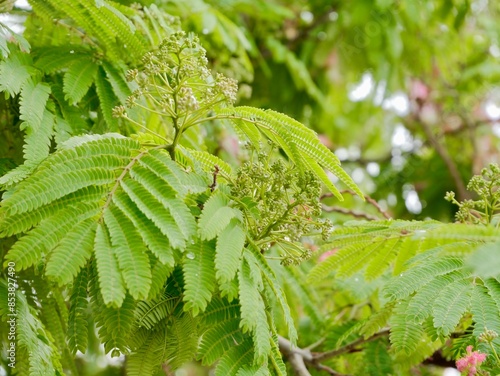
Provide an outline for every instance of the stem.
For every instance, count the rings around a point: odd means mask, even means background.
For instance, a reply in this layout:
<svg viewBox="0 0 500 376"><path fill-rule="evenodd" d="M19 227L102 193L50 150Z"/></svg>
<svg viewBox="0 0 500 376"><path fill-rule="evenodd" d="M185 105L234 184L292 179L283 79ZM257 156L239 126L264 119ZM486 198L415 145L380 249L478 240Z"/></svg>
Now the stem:
<svg viewBox="0 0 500 376"><path fill-rule="evenodd" d="M463 201L465 199L469 196L466 189L464 182L463 182L458 169L455 163L451 157L448 151L437 139L433 134L431 129L425 122L421 120L420 123L429 141L434 147L436 151L446 165L453 180L457 189L457 194L459 198L459 201Z"/></svg>
<svg viewBox="0 0 500 376"><path fill-rule="evenodd" d="M175 161L175 149L180 139L181 133L182 135L182 130L176 128L175 135L173 142L167 148L168 151L172 160Z"/></svg>
<svg viewBox="0 0 500 376"><path fill-rule="evenodd" d="M340 207L323 205L321 209L325 212L337 212L342 214L349 215L356 218L363 218L369 220L377 220L380 218L371 215L367 213L361 212L356 211Z"/></svg>
<svg viewBox="0 0 500 376"><path fill-rule="evenodd" d="M124 115L123 118L127 120L133 124L139 127L145 131L150 133L165 141L168 141L168 139L153 131L141 124L130 118L126 115Z"/></svg>
<svg viewBox="0 0 500 376"><path fill-rule="evenodd" d="M104 211L108 208L111 203L113 196L116 192L121 182L139 159L144 155L149 153L149 149L141 152L130 161L125 167L120 175L117 179L113 187L110 191L107 198L106 202L103 206L101 216L98 220L102 223ZM165 145L158 145L150 150L155 150L165 148Z"/></svg>
<svg viewBox="0 0 500 376"><path fill-rule="evenodd" d="M370 337L365 339L366 338L360 338L338 349L324 352L322 353L315 353L313 357L315 361L321 361L325 360L350 352L360 345L387 336L391 332L387 329L376 333Z"/></svg>
<svg viewBox="0 0 500 376"><path fill-rule="evenodd" d="M497 363L497 365L500 365L500 359L492 343L493 342L489 342L489 344L491 348Z"/></svg>
<svg viewBox="0 0 500 376"><path fill-rule="evenodd" d="M280 224L280 223L289 213L292 209L300 204L297 200L293 203L289 204L286 211L276 220L271 221L271 223L267 226L266 227L258 237L257 239L263 239L269 235L269 234L275 226Z"/></svg>
<svg viewBox="0 0 500 376"><path fill-rule="evenodd" d="M387 219L391 219L391 217L387 212L383 210L376 200L371 197L367 195L364 195L364 197L365 201L375 207L380 214L385 218ZM339 192L343 194L346 193L350 194L353 196L357 196L357 193L352 190L348 189L346 189ZM323 195L322 195L320 199L321 200L328 197L333 197L333 193L327 193Z"/></svg>
<svg viewBox="0 0 500 376"><path fill-rule="evenodd" d="M315 357L315 353L313 353L307 348L293 347L290 341L282 336L278 336L278 343L280 352L286 357L292 368L296 376L311 376L307 366L311 366L319 370L327 372L329 375L338 376L346 376L319 362Z"/></svg>

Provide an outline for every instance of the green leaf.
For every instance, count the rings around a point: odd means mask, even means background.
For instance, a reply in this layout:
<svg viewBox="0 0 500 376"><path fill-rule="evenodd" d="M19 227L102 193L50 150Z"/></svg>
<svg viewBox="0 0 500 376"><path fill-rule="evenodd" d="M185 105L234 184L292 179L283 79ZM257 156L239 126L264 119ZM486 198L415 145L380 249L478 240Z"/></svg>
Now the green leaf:
<svg viewBox="0 0 500 376"><path fill-rule="evenodd" d="M181 230L178 226L168 208L164 207L158 199L139 183L132 179L128 179L121 182L121 186L130 198L146 217L152 221L155 225L161 231L163 235L167 236L172 247L176 249L184 249L186 245L186 241Z"/></svg>
<svg viewBox="0 0 500 376"><path fill-rule="evenodd" d="M0 63L0 90L8 92L11 97L13 97L20 92L22 86L34 75L36 71L32 66L31 58L29 54L23 53L19 51L15 51L10 54L8 58Z"/></svg>
<svg viewBox="0 0 500 376"><path fill-rule="evenodd" d="M90 59L83 58L76 61L72 64L64 75L63 84L63 89L67 99L70 103L75 104L81 100L88 91L94 80L98 69L98 65Z"/></svg>
<svg viewBox="0 0 500 376"><path fill-rule="evenodd" d="M477 339L480 335L487 330L493 330L500 334L500 312L495 302L488 293L486 286L475 285L472 291L471 308L472 317L474 322L474 327L473 334Z"/></svg>
<svg viewBox="0 0 500 376"><path fill-rule="evenodd" d="M35 61L35 66L42 71L49 74L66 69L74 62L79 60L86 59L88 60L89 51L83 49L77 45L70 45L68 46L60 46L54 47L44 46L40 51Z"/></svg>
<svg viewBox="0 0 500 376"><path fill-rule="evenodd" d="M243 247L245 243L246 235L244 231L239 224L237 220L232 219L228 226L221 232L217 238L215 261L216 276L220 283L225 283L233 279L239 267Z"/></svg>
<svg viewBox="0 0 500 376"><path fill-rule="evenodd" d="M33 133L37 131L41 123L48 98L51 91L50 86L44 83L36 83L29 79L21 88L20 113L20 119L26 122L20 127L23 129L29 127Z"/></svg>
<svg viewBox="0 0 500 376"><path fill-rule="evenodd" d="M387 347L388 347L384 340L377 341L368 343L366 349L364 356L364 361L366 365L366 375L373 376L385 375L389 375L394 374L393 366L393 362L388 351Z"/></svg>
<svg viewBox="0 0 500 376"><path fill-rule="evenodd" d="M186 249L183 267L185 286L184 298L186 310L190 310L194 317L205 310L215 288L215 269L214 265L215 251L215 242L198 240L196 243L188 245Z"/></svg>
<svg viewBox="0 0 500 376"><path fill-rule="evenodd" d="M417 348L418 343L419 343L424 335L424 332L422 326L407 319L406 314L408 304L408 300L407 301L399 302L394 311L394 314L390 321L391 328L390 337L390 341L396 352L411 355Z"/></svg>
<svg viewBox="0 0 500 376"><path fill-rule="evenodd" d="M88 219L79 223L69 230L67 236L63 238L51 254L46 267L46 275L51 277L61 285L69 284L80 271L92 254L96 228L96 222L92 219Z"/></svg>
<svg viewBox="0 0 500 376"><path fill-rule="evenodd" d="M44 326L38 315L37 311L29 305L25 294L18 290L16 293L16 334L17 344L16 359L20 359L18 357L22 351L26 351L29 355L24 358L29 367L29 375L62 375L63 373L58 350L50 333ZM0 279L0 296L7 297L7 281ZM22 366L22 364L16 363L16 369L18 365ZM7 299L4 299L3 302L7 303Z"/></svg>
<svg viewBox="0 0 500 376"><path fill-rule="evenodd" d="M222 232L228 225L233 218L241 218L241 212L236 209L227 206L229 202L228 198L219 190L213 194L205 204L198 223L198 230L202 239L209 240L214 238Z"/></svg>
<svg viewBox="0 0 500 376"><path fill-rule="evenodd" d="M254 359L256 363L264 362L271 350L271 347L269 335L270 329L267 319L264 301L261 295L255 286L256 282L252 277L249 265L244 259L238 274L239 282L239 297L241 309L241 321L240 326L244 333L248 331L252 333L255 354Z"/></svg>
<svg viewBox="0 0 500 376"><path fill-rule="evenodd" d="M160 261L160 262L173 268L175 262L173 254L173 250L167 238L138 208L124 192L120 191L113 196L113 201L133 224L147 246Z"/></svg>
<svg viewBox="0 0 500 376"><path fill-rule="evenodd" d="M223 322L209 329L203 336L199 348L199 357L202 359L203 365L212 365L217 360L224 355L224 353L233 347L237 346L243 342L243 335L239 326L239 319L237 318Z"/></svg>
<svg viewBox="0 0 500 376"><path fill-rule="evenodd" d="M141 184L167 209L182 233L184 239L189 240L196 234L196 222L189 209L181 200L176 198L176 192L165 185L164 180L159 177L148 169L137 165L135 165L130 172L132 178L139 182Z"/></svg>
<svg viewBox="0 0 500 376"><path fill-rule="evenodd" d="M207 172L212 174L214 172L215 166L218 166L220 172L223 177L227 178L233 175L232 167L221 159L205 151L195 150L179 146L178 150L182 154L190 159L194 164L199 163L202 169Z"/></svg>
<svg viewBox="0 0 500 376"><path fill-rule="evenodd" d="M315 167L313 161L323 167L335 174L346 186L354 191L364 200L364 196L348 174L340 167L340 163L337 157L324 145L319 140L315 132L294 119L281 113L270 110L263 110L255 108L243 106L218 110L219 114L230 119L237 119L252 123L268 137L282 148L290 159L299 167L310 164ZM319 179L324 180L324 174L318 174L316 167L314 169ZM336 189L331 193L338 193Z"/></svg>
<svg viewBox="0 0 500 376"><path fill-rule="evenodd" d="M389 320L392 315L396 302L389 302L377 311L372 314L363 324L359 332L366 339L370 337L379 331L386 326Z"/></svg>
<svg viewBox="0 0 500 376"><path fill-rule="evenodd" d="M494 277L500 276L500 242L495 242L497 243L486 244L479 247L466 261L465 265L472 269L473 273L483 278Z"/></svg>
<svg viewBox="0 0 500 376"><path fill-rule="evenodd" d="M129 337L133 328L134 322L134 314L136 302L134 300L128 293L124 299L120 307L110 307L104 306L99 309L99 320L96 320L99 328L99 337L104 346L105 353L108 353L113 350L117 350L123 353L127 352L129 345Z"/></svg>
<svg viewBox="0 0 500 376"><path fill-rule="evenodd" d="M88 303L87 299L88 273L86 268L83 268L77 276L74 282L70 299L70 305L67 337L70 351L74 355L77 351L86 352L88 340L88 322L87 311Z"/></svg>
<svg viewBox="0 0 500 376"><path fill-rule="evenodd" d="M106 305L110 304L116 307L120 307L125 297L125 288L122 276L118 268L118 263L112 248L107 230L102 224L98 224L94 246L97 269L99 277L99 284L103 300Z"/></svg>
<svg viewBox="0 0 500 376"><path fill-rule="evenodd" d="M462 273L453 272L447 274L438 276L432 279L427 283L418 289L415 294L411 298L408 307L407 313L409 321L410 319L417 323L421 323L432 315L433 307L440 291L441 291L447 286L458 278L463 277Z"/></svg>
<svg viewBox="0 0 500 376"><path fill-rule="evenodd" d="M431 279L437 276L446 274L462 268L462 260L459 258L448 256L429 261L418 267L412 268L398 276L386 285L383 292L386 297L391 300L405 298L425 284Z"/></svg>
<svg viewBox="0 0 500 376"><path fill-rule="evenodd" d="M15 262L17 270L22 270L27 268L40 262L43 257L49 254L58 244L75 225L93 216L98 212L95 206L82 204L80 207L69 207L59 212L57 216L50 217L46 219L37 227L32 230L18 241L14 245L5 256L6 262Z"/></svg>
<svg viewBox="0 0 500 376"><path fill-rule="evenodd" d="M54 127L55 123L55 119L52 113L45 109L40 123L37 129L31 126L26 129L25 144L23 147L24 151L24 157L27 163L32 164L40 161L49 155Z"/></svg>
<svg viewBox="0 0 500 376"><path fill-rule="evenodd" d="M111 85L107 79L106 74L103 68L99 66L96 76L95 81L96 91L98 96L103 117L107 124L109 131L117 131L118 128L117 119L113 117L113 113L112 112L113 108L119 104L118 98L116 96Z"/></svg>
<svg viewBox="0 0 500 376"><path fill-rule="evenodd" d="M215 370L215 376L236 376L238 372L243 366L247 366L252 363L252 360L254 356L252 342L249 340L247 340L237 346L233 346L223 357L218 363Z"/></svg>
<svg viewBox="0 0 500 376"><path fill-rule="evenodd" d="M149 331L142 329L135 333L136 337L145 337L145 338L140 347L135 349L127 358L126 367L126 374L129 376L151 376L155 375L163 362L167 343L165 343L165 338L167 335L167 325L156 331Z"/></svg>
<svg viewBox="0 0 500 376"><path fill-rule="evenodd" d="M292 345L295 345L297 340L297 333L292 316L292 314L284 291L282 285L278 281L274 272L269 265L268 262L260 252L261 251L252 247L245 253L245 257L251 266L253 264L257 266L256 270L260 275L258 275L259 282L260 282L261 274L264 281L268 297L273 296L276 298L277 303L277 307L273 307L275 317L278 317L283 320L288 331L287 336ZM307 307L309 302L306 297L306 301L302 303Z"/></svg>
<svg viewBox="0 0 500 376"><path fill-rule="evenodd" d="M175 190L180 198L184 198L189 193L200 193L206 191L208 187L207 181L204 177L194 173L189 173L180 167L179 164L171 160L169 155L165 151L159 150L151 150L149 154L140 159L139 163L153 171L158 176L165 180L165 182Z"/></svg>
<svg viewBox="0 0 500 376"><path fill-rule="evenodd" d="M453 332L464 314L468 310L470 303L470 296L473 286L468 279L457 279L440 291L435 301L432 312L434 320L434 327L439 329L440 334L447 336Z"/></svg>
<svg viewBox="0 0 500 376"><path fill-rule="evenodd" d="M146 249L132 222L115 206L104 211L104 221L109 231L113 250L115 255L125 283L132 297L137 300L144 299L148 296L149 289L151 285L151 274L149 260L145 252Z"/></svg>
<svg viewBox="0 0 500 376"><path fill-rule="evenodd" d="M496 304L500 312L500 282L498 279L490 278L489 278L484 280L484 284L488 289L488 293L492 298Z"/></svg>

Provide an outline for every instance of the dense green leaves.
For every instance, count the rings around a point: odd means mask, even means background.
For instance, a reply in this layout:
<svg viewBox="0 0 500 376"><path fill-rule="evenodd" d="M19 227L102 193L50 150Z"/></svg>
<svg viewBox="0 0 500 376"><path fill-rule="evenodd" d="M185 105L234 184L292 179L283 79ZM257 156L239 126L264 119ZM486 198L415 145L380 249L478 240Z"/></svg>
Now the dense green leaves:
<svg viewBox="0 0 500 376"><path fill-rule="evenodd" d="M352 180L340 166L338 158L319 141L316 134L311 130L305 127L297 121L285 115L269 110L266 111L254 108L246 107L235 107L237 108L220 110L221 117L234 118L253 124L271 140L284 150L289 158L300 167L308 166L328 187L341 201L343 198L321 169L320 166L337 175L340 180L348 187L356 192L360 197L364 197L360 190Z"/></svg>
<svg viewBox="0 0 500 376"><path fill-rule="evenodd" d="M142 0L131 6L106 0L30 0L31 10L15 9L16 14L27 15L22 37L0 22L0 150L0 252L3 268L0 272L0 340L6 345L12 294L16 298L18 374L92 374L110 371L98 368L103 352L127 357L122 363L130 376L156 375L162 369L172 373L195 358L217 375L282 375L305 372L300 367L345 374L424 374L436 351L451 361L465 356L467 345L488 355L480 370L496 375L500 366L495 363L500 327L500 293L496 257L499 239L498 220L500 169L493 165L468 185L480 198L458 202L451 193L446 197L459 207L456 224L425 221L391 220L420 200L423 219L437 213L444 221L451 217L450 207L439 204L445 188L456 186L458 200L468 197L461 179L495 156L496 138L486 139L496 100L493 89L479 86L496 78L494 29L478 5L429 2L416 8L412 1L345 2L333 8L324 1L299 3L173 1L152 6ZM471 145L456 142L463 129L470 133ZM361 75L367 98L356 98ZM180 25L199 33L207 52L196 35L182 32ZM344 159L353 179L339 164ZM475 98L465 104L461 92ZM345 222L345 215L364 220ZM464 75L454 75L456 63ZM288 115L293 114L313 130ZM9 1L0 10L10 11Z"/></svg>

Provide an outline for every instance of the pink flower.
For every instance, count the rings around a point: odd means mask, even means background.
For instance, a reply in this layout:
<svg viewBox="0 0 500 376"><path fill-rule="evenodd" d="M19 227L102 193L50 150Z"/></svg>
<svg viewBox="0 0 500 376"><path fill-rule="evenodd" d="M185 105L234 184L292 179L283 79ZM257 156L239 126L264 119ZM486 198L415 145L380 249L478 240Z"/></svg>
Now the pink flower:
<svg viewBox="0 0 500 376"><path fill-rule="evenodd" d="M457 360L456 365L457 369L461 372L467 372L466 375L469 376L475 376L477 372L477 366L480 366L481 363L485 361L487 355L483 353L479 353L478 351L472 351L473 346L466 347L467 353L465 357Z"/></svg>
<svg viewBox="0 0 500 376"><path fill-rule="evenodd" d="M318 257L318 262L321 262L325 260L334 254L337 250L335 247L334 249L327 251L320 255L319 259Z"/></svg>

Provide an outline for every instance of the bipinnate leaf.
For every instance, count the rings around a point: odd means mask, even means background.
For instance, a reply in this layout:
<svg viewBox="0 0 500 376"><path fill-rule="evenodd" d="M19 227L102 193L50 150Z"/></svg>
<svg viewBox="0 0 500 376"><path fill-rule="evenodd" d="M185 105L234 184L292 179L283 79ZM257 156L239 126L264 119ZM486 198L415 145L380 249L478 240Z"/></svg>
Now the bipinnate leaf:
<svg viewBox="0 0 500 376"><path fill-rule="evenodd" d="M112 305L116 307L120 307L125 297L126 290L123 281L122 275L119 270L117 261L106 229L103 224L99 224L97 228L94 243L94 248L99 279L99 283L100 289L104 303Z"/></svg>
<svg viewBox="0 0 500 376"><path fill-rule="evenodd" d="M112 248L118 262L119 267L128 290L132 297L137 300L144 299L148 296L149 289L151 285L151 273L148 256L145 254L146 248L135 228L132 222L116 207L108 208L104 213L104 222L108 228L112 244Z"/></svg>
<svg viewBox="0 0 500 376"><path fill-rule="evenodd" d="M203 211L198 222L198 231L202 239L207 240L213 239L225 229L233 218L241 218L241 212L234 208L227 206L229 203L229 199L219 190L214 193L204 205Z"/></svg>
<svg viewBox="0 0 500 376"><path fill-rule="evenodd" d="M192 244L188 245L185 252L185 257L183 265L183 269L185 285L184 297L185 305L185 309L191 311L194 316L205 310L215 288L216 283L214 262L215 254L215 241L209 241L199 240Z"/></svg>
<svg viewBox="0 0 500 376"><path fill-rule="evenodd" d="M271 349L270 338L269 339L270 328L267 319L265 304L260 292L256 288L254 279L252 278L250 266L245 260L242 260L242 264L238 274L239 284L239 296L241 311L241 321L240 326L244 332L251 332L254 344L254 359L256 363L262 362L268 355Z"/></svg>
<svg viewBox="0 0 500 376"><path fill-rule="evenodd" d="M246 235L244 231L241 227L238 220L233 218L228 225L218 236L217 240L215 260L216 276L220 283L225 283L233 279L235 276L239 266L243 247L245 243Z"/></svg>

